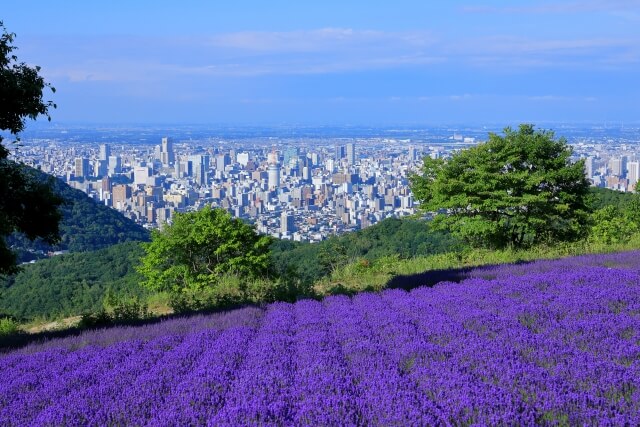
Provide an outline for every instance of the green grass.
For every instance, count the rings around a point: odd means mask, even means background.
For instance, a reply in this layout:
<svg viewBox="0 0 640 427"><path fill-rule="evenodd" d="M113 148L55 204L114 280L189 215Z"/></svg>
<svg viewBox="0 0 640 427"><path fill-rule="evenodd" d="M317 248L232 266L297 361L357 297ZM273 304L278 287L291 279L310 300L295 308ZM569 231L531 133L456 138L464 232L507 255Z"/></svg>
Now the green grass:
<svg viewBox="0 0 640 427"><path fill-rule="evenodd" d="M315 292L320 296L330 295L334 293L345 293L349 294L365 291L378 291L384 289L395 276L409 276L435 270L444 270L498 264L504 264L541 259L552 259L585 254L618 252L640 248L640 233L636 233L625 242L609 244L581 241L573 243L566 243L553 246L539 246L527 249L518 250L510 249L500 250L478 249L470 249L460 252L452 252L408 259L401 259L396 256L387 256L372 262L362 259L356 261L336 270L328 277L317 282L314 286Z"/></svg>

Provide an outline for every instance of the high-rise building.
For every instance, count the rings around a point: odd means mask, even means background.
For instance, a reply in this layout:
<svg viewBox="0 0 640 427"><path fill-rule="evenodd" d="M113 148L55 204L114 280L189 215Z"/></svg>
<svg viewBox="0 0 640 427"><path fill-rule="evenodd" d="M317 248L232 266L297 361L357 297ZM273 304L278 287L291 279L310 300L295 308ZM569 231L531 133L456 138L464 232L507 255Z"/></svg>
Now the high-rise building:
<svg viewBox="0 0 640 427"><path fill-rule="evenodd" d="M595 162L595 158L591 156L590 156L585 159L585 173L587 178L589 179L593 178L596 167Z"/></svg>
<svg viewBox="0 0 640 427"><path fill-rule="evenodd" d="M99 149L99 160L106 161L108 161L109 157L111 154L110 146L107 144L100 144Z"/></svg>
<svg viewBox="0 0 640 427"><path fill-rule="evenodd" d="M89 176L90 175L90 171L89 170L90 166L89 159L85 158L75 158L75 169L74 173L76 178L85 178Z"/></svg>
<svg viewBox="0 0 640 427"><path fill-rule="evenodd" d="M268 186L270 191L277 190L280 186L280 167L276 164L270 164L268 168Z"/></svg>
<svg viewBox="0 0 640 427"><path fill-rule="evenodd" d="M152 172L150 168L147 166L139 166L134 168L134 184L139 185L146 185L147 183L147 179L152 176Z"/></svg>
<svg viewBox="0 0 640 427"><path fill-rule="evenodd" d="M231 164L231 158L229 154L225 153L226 154L220 154L216 159L216 169L220 171L224 171L226 167L227 166Z"/></svg>
<svg viewBox="0 0 640 427"><path fill-rule="evenodd" d="M338 162L342 159L346 157L346 147L343 145L336 145L335 148L335 160Z"/></svg>
<svg viewBox="0 0 640 427"><path fill-rule="evenodd" d="M640 162L636 161L632 161L627 163L627 168L628 170L627 177L629 181L629 185L632 190L640 179Z"/></svg>
<svg viewBox="0 0 640 427"><path fill-rule="evenodd" d="M105 192L111 192L112 187L112 183L111 180L108 176L106 176L102 178L101 183L101 189Z"/></svg>
<svg viewBox="0 0 640 427"><path fill-rule="evenodd" d="M122 165L121 158L118 156L109 156L108 163L108 171L109 175L111 175L121 173L122 168L121 163Z"/></svg>
<svg viewBox="0 0 640 427"><path fill-rule="evenodd" d="M355 144L354 143L350 143L346 145L346 155L345 153L349 165L354 165L356 162L355 148Z"/></svg>
<svg viewBox="0 0 640 427"><path fill-rule="evenodd" d="M193 170L193 175L197 183L201 185L205 184L207 181L207 173L209 166L209 155L194 155L189 157L189 161L191 161Z"/></svg>
<svg viewBox="0 0 640 427"><path fill-rule="evenodd" d="M308 166L304 166L302 169L302 180L306 182L311 181L311 168Z"/></svg>
<svg viewBox="0 0 640 427"><path fill-rule="evenodd" d="M608 164L611 175L617 176L620 177L623 175L623 165L622 160L623 159L614 157L610 159Z"/></svg>
<svg viewBox="0 0 640 427"><path fill-rule="evenodd" d="M415 147L413 146L412 145L409 149L408 158L409 156L409 161L416 161L417 159L417 151Z"/></svg>
<svg viewBox="0 0 640 427"><path fill-rule="evenodd" d="M96 160L94 164L94 171L95 171L94 175L98 177L106 176L108 173L108 161L106 160Z"/></svg>
<svg viewBox="0 0 640 427"><path fill-rule="evenodd" d="M244 167L246 167L248 163L250 158L249 153L245 152L241 153L238 153L237 156L237 162Z"/></svg>
<svg viewBox="0 0 640 427"><path fill-rule="evenodd" d="M168 137L163 137L162 139L160 156L161 155L160 161L162 162L164 166L169 166L174 164L175 160L175 155L173 149L173 142L172 138Z"/></svg>
<svg viewBox="0 0 640 427"><path fill-rule="evenodd" d="M281 227L281 233L286 234L292 233L295 229L294 222L294 216L289 212L284 211L281 215L281 219L280 223Z"/></svg>
<svg viewBox="0 0 640 427"><path fill-rule="evenodd" d="M117 209L123 209L128 204L132 194L130 186L126 185L115 185L112 189L112 194L113 206Z"/></svg>

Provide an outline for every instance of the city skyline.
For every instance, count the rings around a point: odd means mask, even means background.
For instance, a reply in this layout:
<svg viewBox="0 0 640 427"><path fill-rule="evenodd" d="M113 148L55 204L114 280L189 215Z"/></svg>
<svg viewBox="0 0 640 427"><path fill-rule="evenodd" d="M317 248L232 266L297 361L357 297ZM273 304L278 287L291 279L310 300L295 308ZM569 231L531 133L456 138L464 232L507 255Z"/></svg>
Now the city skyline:
<svg viewBox="0 0 640 427"><path fill-rule="evenodd" d="M56 94L45 94L60 106L52 114L53 122L130 123L335 124L575 122L638 122L637 100L640 94L637 78L640 67L640 8L636 1L500 1L431 3L405 0L388 5L357 1L310 3L244 1L233 5L193 1L181 6L167 1L51 4L43 1L17 3L4 8L2 19L8 31L15 33L18 59L42 67L42 74L57 90Z"/></svg>

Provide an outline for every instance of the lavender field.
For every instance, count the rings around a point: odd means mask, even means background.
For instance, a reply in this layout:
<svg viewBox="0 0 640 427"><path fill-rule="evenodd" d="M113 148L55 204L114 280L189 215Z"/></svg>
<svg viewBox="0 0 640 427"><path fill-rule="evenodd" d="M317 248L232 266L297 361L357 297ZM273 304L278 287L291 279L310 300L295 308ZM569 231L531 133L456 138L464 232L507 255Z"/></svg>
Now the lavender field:
<svg viewBox="0 0 640 427"><path fill-rule="evenodd" d="M475 269L460 283L443 282L431 288L331 297L322 300L246 308L225 313L172 320L153 325L86 332L78 336L36 344L0 355L0 425L96 425L471 425L557 425L640 425L640 252L625 253Z"/></svg>

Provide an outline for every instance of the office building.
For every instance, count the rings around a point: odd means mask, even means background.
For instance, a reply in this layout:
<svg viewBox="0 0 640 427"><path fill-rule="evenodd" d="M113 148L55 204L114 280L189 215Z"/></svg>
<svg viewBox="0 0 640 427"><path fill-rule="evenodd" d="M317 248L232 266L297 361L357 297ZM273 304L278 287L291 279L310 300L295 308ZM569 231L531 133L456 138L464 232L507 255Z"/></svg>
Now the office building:
<svg viewBox="0 0 640 427"><path fill-rule="evenodd" d="M351 165L355 165L356 161L355 149L355 145L354 143L350 143L346 145L346 151L345 155L347 159L348 164Z"/></svg>
<svg viewBox="0 0 640 427"><path fill-rule="evenodd" d="M109 161L108 160L111 154L110 146L107 144L100 144L99 149L99 160L105 161Z"/></svg>
<svg viewBox="0 0 640 427"><path fill-rule="evenodd" d="M76 178L85 178L90 176L90 164L88 158L75 158L75 167L74 174Z"/></svg>
<svg viewBox="0 0 640 427"><path fill-rule="evenodd" d="M172 138L168 137L163 137L162 139L160 155L160 161L162 162L163 166L167 167L173 165L175 161L175 156L173 148L173 142Z"/></svg>

